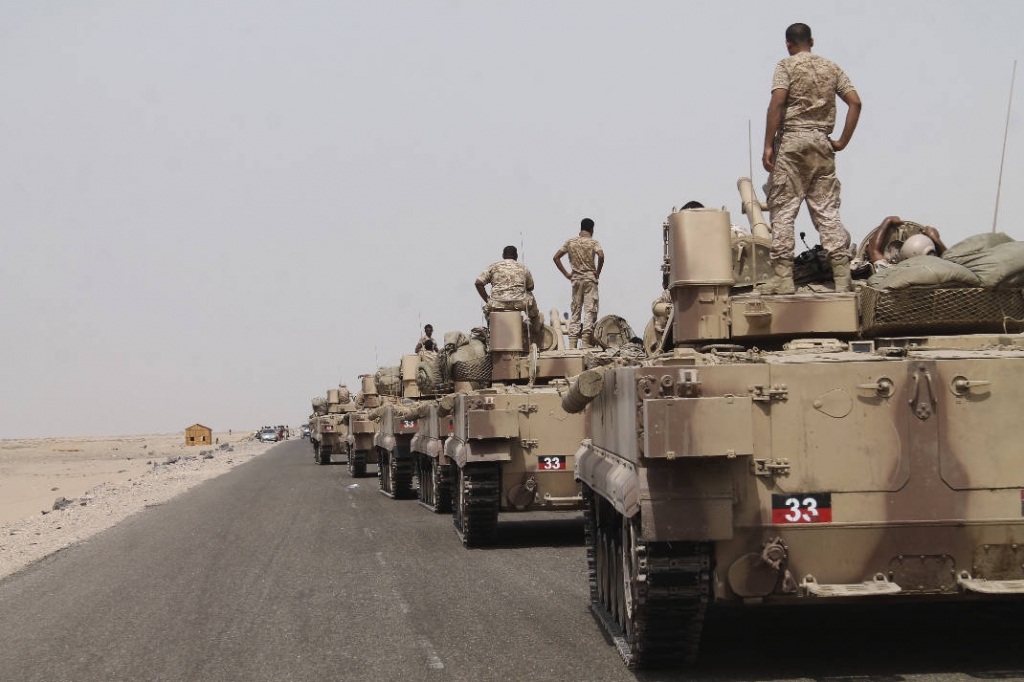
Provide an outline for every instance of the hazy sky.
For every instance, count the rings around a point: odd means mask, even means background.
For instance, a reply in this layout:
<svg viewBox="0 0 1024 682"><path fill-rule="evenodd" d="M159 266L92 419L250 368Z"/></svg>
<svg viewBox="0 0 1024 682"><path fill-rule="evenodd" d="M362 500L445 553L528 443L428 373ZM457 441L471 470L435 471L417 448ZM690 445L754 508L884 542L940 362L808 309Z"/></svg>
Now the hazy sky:
<svg viewBox="0 0 1024 682"><path fill-rule="evenodd" d="M550 260L584 215L593 218L608 261L601 281L601 313L619 313L641 332L660 284L661 224L672 208L693 199L728 208L743 223L734 181L749 172L748 120L759 160L772 71L785 52L783 30L795 20L811 24L818 52L843 66L865 103L861 123L849 148L838 156L844 221L856 241L889 213L938 226L947 244L991 228L1013 60L1024 56L1024 2L557 2L347 2L189 1L23 2L0 2L0 317L0 437L169 432L199 421L218 430L304 420L311 397L413 350L421 323L432 322L437 334L482 323L473 280L511 242L534 274L540 308L569 309L570 288ZM1011 118L999 229L1024 240L1024 109L1017 95ZM815 234L803 212L797 228ZM767 178L756 163L755 187Z"/></svg>

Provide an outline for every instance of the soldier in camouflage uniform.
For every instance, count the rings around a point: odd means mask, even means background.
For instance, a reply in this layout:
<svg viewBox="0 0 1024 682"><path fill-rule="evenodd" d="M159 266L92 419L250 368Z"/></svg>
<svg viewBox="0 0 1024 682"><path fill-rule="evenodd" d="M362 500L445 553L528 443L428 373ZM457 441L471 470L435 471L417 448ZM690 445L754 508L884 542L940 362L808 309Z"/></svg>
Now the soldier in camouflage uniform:
<svg viewBox="0 0 1024 682"><path fill-rule="evenodd" d="M576 349L577 339L582 338L583 349L593 346L593 333L598 313L599 304L598 281L604 262L604 254L600 244L592 238L594 224L593 220L586 218L581 221L581 228L578 236L567 240L554 256L553 260L560 272L572 282L571 322L569 328L569 348ZM562 257L568 254L572 271L571 275L563 265Z"/></svg>
<svg viewBox="0 0 1024 682"><path fill-rule="evenodd" d="M544 323L533 295L534 281L531 273L526 266L518 262L518 252L515 246L506 246L503 251L503 260L493 263L484 270L476 280L475 285L479 294L484 301L484 313L489 315L490 311L525 311L530 321L531 332L537 340L542 338ZM491 285L490 295L486 289L487 283Z"/></svg>
<svg viewBox="0 0 1024 682"><path fill-rule="evenodd" d="M839 219L840 185L835 173L835 153L847 147L857 124L861 109L861 100L846 74L835 63L811 53L813 43L810 27L798 22L786 30L786 46L790 55L776 65L767 119L762 166L770 173L767 189L767 201L772 223L772 244L771 255L775 276L757 289L762 293L783 294L796 292L792 276L794 249L794 222L802 202L806 200L811 218L830 261L837 291L851 291L849 234ZM830 140L836 116L835 96L840 97L849 107L840 140Z"/></svg>

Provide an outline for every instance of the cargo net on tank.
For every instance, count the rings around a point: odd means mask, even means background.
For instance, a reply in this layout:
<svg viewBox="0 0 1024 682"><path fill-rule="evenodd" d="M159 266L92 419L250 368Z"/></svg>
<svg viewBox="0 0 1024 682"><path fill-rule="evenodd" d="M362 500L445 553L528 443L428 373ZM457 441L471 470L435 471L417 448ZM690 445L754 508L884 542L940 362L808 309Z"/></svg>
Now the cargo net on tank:
<svg viewBox="0 0 1024 682"><path fill-rule="evenodd" d="M470 382L477 388L481 388L490 383L492 370L491 358L487 351L488 333L487 328L474 328L470 334L459 332L449 332L445 334L445 343L440 351L427 355L422 353L417 369L416 381L422 395L442 395L454 391L454 382Z"/></svg>
<svg viewBox="0 0 1024 682"><path fill-rule="evenodd" d="M485 356L461 360L457 360L451 363L451 377L454 381L467 382L473 382L483 384L487 384L491 382L492 368L492 361L490 355L483 355Z"/></svg>
<svg viewBox="0 0 1024 682"><path fill-rule="evenodd" d="M883 334L960 333L1015 333L1024 331L1024 298L1020 289L989 289L968 287L938 288L915 287L895 290L881 290L865 287L860 292L860 313L862 333L866 336L875 336Z"/></svg>

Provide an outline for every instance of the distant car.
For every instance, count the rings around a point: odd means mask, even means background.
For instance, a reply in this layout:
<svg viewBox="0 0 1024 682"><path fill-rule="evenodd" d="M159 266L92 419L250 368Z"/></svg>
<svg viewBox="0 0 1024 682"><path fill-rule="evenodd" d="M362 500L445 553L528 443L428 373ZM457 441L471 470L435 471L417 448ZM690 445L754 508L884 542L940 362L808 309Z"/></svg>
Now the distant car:
<svg viewBox="0 0 1024 682"><path fill-rule="evenodd" d="M304 424L300 426L301 433L301 437L309 439L310 435L310 428L308 424Z"/></svg>
<svg viewBox="0 0 1024 682"><path fill-rule="evenodd" d="M278 442L278 433L276 429L270 428L265 428L260 431L259 436L259 440L262 442Z"/></svg>

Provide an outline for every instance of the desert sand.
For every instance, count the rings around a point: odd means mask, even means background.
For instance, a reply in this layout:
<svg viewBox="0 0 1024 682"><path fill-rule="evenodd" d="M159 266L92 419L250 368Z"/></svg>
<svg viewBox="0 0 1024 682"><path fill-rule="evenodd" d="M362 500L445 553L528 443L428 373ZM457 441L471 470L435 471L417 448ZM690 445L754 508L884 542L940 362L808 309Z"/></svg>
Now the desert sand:
<svg viewBox="0 0 1024 682"><path fill-rule="evenodd" d="M86 539L147 507L160 504L197 484L224 472L267 451L274 443L259 443L252 438L252 431L215 432L213 446L186 446L183 433L134 436L0 440L0 579L52 553Z"/></svg>

